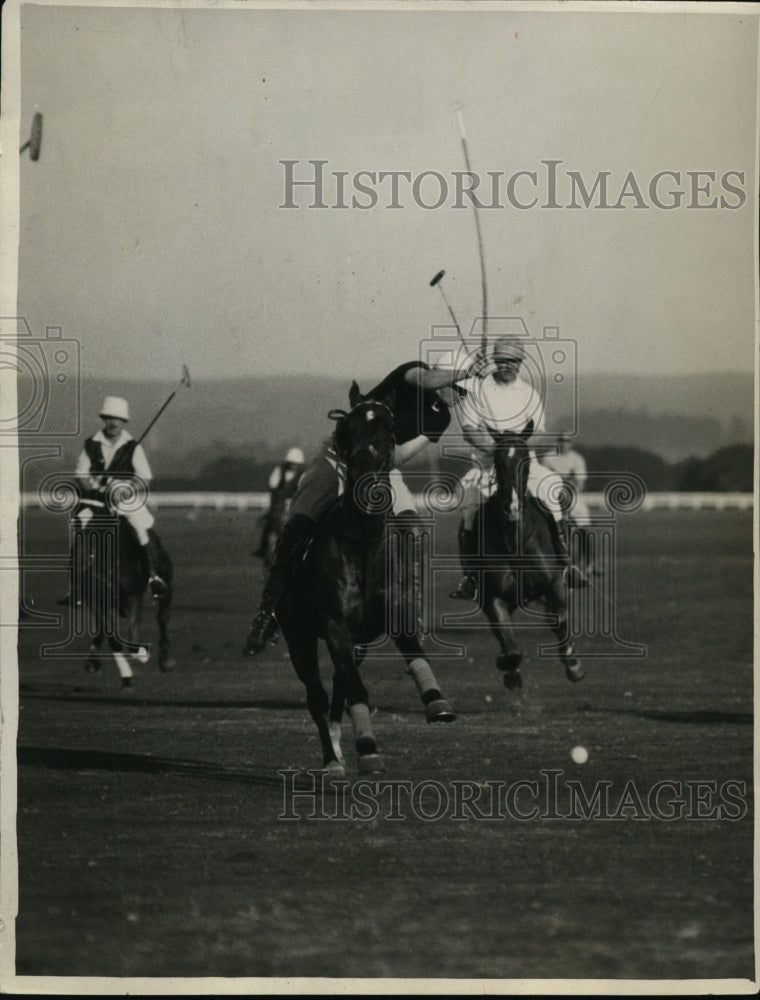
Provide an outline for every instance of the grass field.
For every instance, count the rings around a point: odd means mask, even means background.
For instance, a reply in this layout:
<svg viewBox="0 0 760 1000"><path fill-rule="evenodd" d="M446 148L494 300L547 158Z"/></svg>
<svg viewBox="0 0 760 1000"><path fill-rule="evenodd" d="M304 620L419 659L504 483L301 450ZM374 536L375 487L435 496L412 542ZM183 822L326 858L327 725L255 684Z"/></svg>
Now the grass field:
<svg viewBox="0 0 760 1000"><path fill-rule="evenodd" d="M332 818L353 804L351 789L312 800L288 800L281 768L298 771L297 790L309 789L307 770L320 764L317 737L283 643L250 661L239 655L260 585L260 565L249 554L256 524L243 512L161 512L158 528L177 565L172 629L176 671L137 665L134 693L121 693L115 665L85 674L82 659L42 658L40 645L61 640L64 632L27 618L19 637L18 830L19 886L16 974L23 976L190 977L360 977L537 979L753 979L753 652L752 517L748 512L655 511L618 517L614 632L621 640L646 647L646 656L621 656L609 638L593 633L577 642L588 673L582 684L569 684L559 663L535 652L550 633L526 631L522 692L507 692L501 684L491 634L459 624L440 635L465 647L463 656L435 659L434 668L459 717L450 725L426 725L421 704L399 658L371 657L362 669L376 710L373 720L390 782L398 782L399 818L389 818L389 785L376 788L378 813L368 819L308 819L313 808ZM66 519L31 511L25 523L26 554L66 553ZM455 818L463 781L470 790L512 789L516 797L503 816ZM25 573L25 599L35 612L53 613L66 578L40 569ZM588 794L606 787L613 818L577 816L567 804L573 780ZM458 577L453 569L435 573L436 612L450 614L467 610L446 596ZM665 780L660 805L681 798L673 819L652 813L650 795ZM441 550L453 547L455 522L444 517L438 526ZM577 766L569 755L575 744L588 748L589 762ZM156 638L148 607L145 638ZM348 753L349 777L356 778L356 760ZM279 818L293 808L300 819Z"/></svg>

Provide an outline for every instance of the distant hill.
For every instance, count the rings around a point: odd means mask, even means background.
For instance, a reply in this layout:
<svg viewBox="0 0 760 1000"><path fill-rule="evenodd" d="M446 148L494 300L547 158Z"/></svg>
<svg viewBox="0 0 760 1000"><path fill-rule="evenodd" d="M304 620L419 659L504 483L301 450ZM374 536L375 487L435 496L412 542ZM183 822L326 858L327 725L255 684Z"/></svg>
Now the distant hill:
<svg viewBox="0 0 760 1000"><path fill-rule="evenodd" d="M288 447L299 445L311 456L332 429L326 415L332 407L346 407L350 379L307 375L206 380L198 372L190 389L161 381L105 380L86 376L79 385L81 434L64 440L64 463L73 463L83 436L99 428L98 410L105 395L116 394L128 397L132 412L131 432L138 437L174 388L179 388L175 398L152 430L146 442L157 473L168 478L192 477L201 467L226 453L264 463L281 459ZM646 449L671 462L710 455L719 448L752 441L754 391L752 375L727 373L705 376L585 376L578 385L580 446L622 445ZM552 412L551 401L548 410L549 429L560 429L568 414ZM369 389L384 373L357 378L362 389ZM29 386L20 386L19 400L29 400Z"/></svg>

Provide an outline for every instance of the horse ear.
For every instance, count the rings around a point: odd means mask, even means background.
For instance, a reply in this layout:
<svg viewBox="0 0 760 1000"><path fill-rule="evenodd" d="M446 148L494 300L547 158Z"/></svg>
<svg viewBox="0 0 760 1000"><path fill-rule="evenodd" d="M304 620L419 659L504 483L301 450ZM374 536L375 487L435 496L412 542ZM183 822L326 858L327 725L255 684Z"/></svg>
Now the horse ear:
<svg viewBox="0 0 760 1000"><path fill-rule="evenodd" d="M534 430L535 424L532 417L528 422L522 433L523 438L527 438L531 436Z"/></svg>
<svg viewBox="0 0 760 1000"><path fill-rule="evenodd" d="M343 417L347 417L348 413L341 409L331 409L327 415L328 419L336 421Z"/></svg>
<svg viewBox="0 0 760 1000"><path fill-rule="evenodd" d="M349 392L349 403L352 408L359 402L362 397L357 382L353 380Z"/></svg>

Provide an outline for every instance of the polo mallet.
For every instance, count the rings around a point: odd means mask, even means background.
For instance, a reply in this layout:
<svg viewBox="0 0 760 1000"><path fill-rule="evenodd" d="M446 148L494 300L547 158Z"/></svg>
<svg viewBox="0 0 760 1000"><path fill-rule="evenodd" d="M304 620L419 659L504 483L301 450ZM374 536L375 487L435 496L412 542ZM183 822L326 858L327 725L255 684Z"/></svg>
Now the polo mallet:
<svg viewBox="0 0 760 1000"><path fill-rule="evenodd" d="M457 330L460 340L465 348L468 346L462 333L461 328L441 284L446 271L440 270L429 283L431 287L437 287L441 294L451 317ZM467 392L454 383L451 387L455 395L460 397L460 400L454 400L458 403Z"/></svg>
<svg viewBox="0 0 760 1000"><path fill-rule="evenodd" d="M163 412L171 402L180 386L184 385L189 387L191 383L189 372L186 366L182 364L182 377L179 385L170 395L160 408L146 428L143 432L139 439L134 442L134 448L140 445ZM107 479L122 471L123 466L130 459L134 449L123 454L120 464L112 464L104 473L101 480L104 484Z"/></svg>
<svg viewBox="0 0 760 1000"><path fill-rule="evenodd" d="M483 322L483 332L481 340L481 349L485 351L487 344L487 331L488 313L487 288L485 262L479 214L477 201L473 199L474 216L480 263L481 275L482 306ZM467 172L472 175L463 120L461 111L457 110L462 148Z"/></svg>
<svg viewBox="0 0 760 1000"><path fill-rule="evenodd" d="M42 131L42 113L36 112L33 117L30 135L30 137L20 148L20 155L28 148L31 161L37 161L40 155Z"/></svg>
<svg viewBox="0 0 760 1000"><path fill-rule="evenodd" d="M189 372L187 366L182 364L182 377L179 384L169 396L155 415L138 440L137 445L142 442L161 415L171 402L181 386L185 386L190 387L191 383Z"/></svg>
<svg viewBox="0 0 760 1000"><path fill-rule="evenodd" d="M463 340L461 329L441 283L446 271L440 270L429 283L431 287L437 287L442 296L451 317L461 339Z"/></svg>

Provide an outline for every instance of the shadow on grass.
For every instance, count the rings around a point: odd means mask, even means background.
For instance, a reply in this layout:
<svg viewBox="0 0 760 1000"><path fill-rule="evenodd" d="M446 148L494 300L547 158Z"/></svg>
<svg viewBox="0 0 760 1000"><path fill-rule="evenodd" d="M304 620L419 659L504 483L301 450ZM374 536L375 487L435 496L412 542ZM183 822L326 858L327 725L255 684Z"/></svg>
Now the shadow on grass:
<svg viewBox="0 0 760 1000"><path fill-rule="evenodd" d="M136 688L129 689L129 693L118 691L111 694L90 694L80 687L53 686L35 690L26 685L22 684L19 689L22 699L61 701L69 703L85 703L119 705L129 708L144 708L148 707L167 708L254 709L287 710L306 711L306 702L289 699L257 699L253 700L231 699L226 700L212 699L170 699L148 698L141 696Z"/></svg>
<svg viewBox="0 0 760 1000"><path fill-rule="evenodd" d="M282 789L282 780L278 777L254 773L249 770L235 769L207 762L139 754L93 750L81 750L66 748L50 748L19 746L17 752L17 763L19 767L45 767L59 770L124 772L162 774L175 774L219 780L224 780Z"/></svg>
<svg viewBox="0 0 760 1000"><path fill-rule="evenodd" d="M677 711L630 709L596 709L588 705L578 710L600 714L633 715L643 719L679 723L702 724L733 724L752 725L754 721L754 713L728 712L709 710Z"/></svg>

